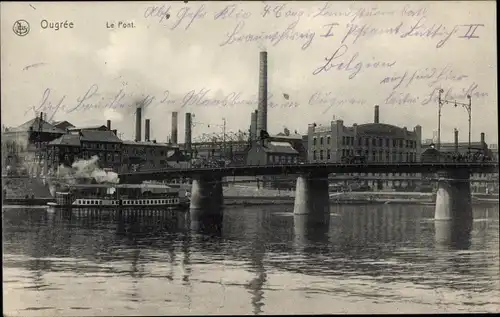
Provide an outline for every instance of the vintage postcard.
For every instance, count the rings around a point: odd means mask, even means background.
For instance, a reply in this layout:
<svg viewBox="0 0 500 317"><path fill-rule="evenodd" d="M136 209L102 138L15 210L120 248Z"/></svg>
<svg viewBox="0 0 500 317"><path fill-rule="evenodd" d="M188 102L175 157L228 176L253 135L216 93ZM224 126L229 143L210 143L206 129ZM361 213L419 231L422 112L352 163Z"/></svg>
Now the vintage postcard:
<svg viewBox="0 0 500 317"><path fill-rule="evenodd" d="M417 313L500 313L497 43L496 2L488 1L188 1L60 2L1 2L1 120L4 316L76 316Z"/></svg>

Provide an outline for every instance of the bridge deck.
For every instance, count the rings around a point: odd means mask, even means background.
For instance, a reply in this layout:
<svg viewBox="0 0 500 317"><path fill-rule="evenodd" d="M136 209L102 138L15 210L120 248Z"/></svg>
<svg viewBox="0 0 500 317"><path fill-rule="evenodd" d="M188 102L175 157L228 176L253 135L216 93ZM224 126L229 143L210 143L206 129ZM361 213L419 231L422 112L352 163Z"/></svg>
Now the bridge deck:
<svg viewBox="0 0 500 317"><path fill-rule="evenodd" d="M229 176L247 176L270 175L310 173L328 174L331 173L433 173L439 171L469 170L472 173L498 173L498 163L460 162L454 162L452 163L377 163L355 164L334 163L322 164L293 164L271 165L245 166L221 167L167 169L125 173L119 175L121 182L148 180L161 180L178 177L190 177L200 175L215 175L220 177Z"/></svg>

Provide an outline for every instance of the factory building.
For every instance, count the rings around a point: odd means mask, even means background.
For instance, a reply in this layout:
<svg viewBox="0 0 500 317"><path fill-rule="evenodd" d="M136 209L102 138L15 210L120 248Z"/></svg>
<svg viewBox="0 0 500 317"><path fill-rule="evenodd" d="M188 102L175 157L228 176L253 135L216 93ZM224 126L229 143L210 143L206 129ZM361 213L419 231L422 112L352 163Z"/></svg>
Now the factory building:
<svg viewBox="0 0 500 317"><path fill-rule="evenodd" d="M151 119L145 119L144 123L144 140L142 140L142 108L138 107L136 110L136 120L135 141L123 141L122 160L121 172L134 172L155 169L170 168L169 162L176 162L185 161L185 156L181 151L179 145L177 145L177 112L172 112L172 134L169 143L160 143L151 138Z"/></svg>
<svg viewBox="0 0 500 317"><path fill-rule="evenodd" d="M348 158L357 156L362 157L368 162L386 162L390 163L399 162L415 162L419 161L421 150L421 126L417 125L413 130L409 130L405 127L401 128L396 126L379 122L379 107L375 106L374 122L360 125L354 124L351 127L345 126L343 120L338 120L332 121L330 125L326 127L319 127L314 124L308 126L308 160L311 162L345 162Z"/></svg>
<svg viewBox="0 0 500 317"><path fill-rule="evenodd" d="M319 127L314 124L308 126L308 161L312 163L345 163L362 162L393 163L416 162L420 160L422 149L421 139L422 133L421 125L417 125L411 130L380 122L378 104L374 108L374 123L356 124L345 126L343 120L336 120L326 127ZM376 181L368 182L364 181L363 185L378 189L391 188L399 191L414 188L417 184L404 181ZM387 172L385 177L418 176L417 174L400 173L396 175ZM351 176L364 176L356 173ZM374 176L372 173L367 176Z"/></svg>
<svg viewBox="0 0 500 317"><path fill-rule="evenodd" d="M107 130L105 131L85 129L72 131L48 143L46 150L47 168L53 172L61 165L70 166L75 162L79 160L87 160L95 156L99 157L98 163L99 167L109 169L115 171L119 171L121 164L121 159L122 141L116 136L115 132Z"/></svg>
<svg viewBox="0 0 500 317"><path fill-rule="evenodd" d="M2 132L1 145L2 143L2 172L8 165L10 170L23 169L23 173L38 174L43 170L42 166L44 158L44 152L47 144L65 133L65 131L52 125L47 121L46 114L40 112L40 115L16 127L10 128L5 128ZM25 170L28 165L31 171Z"/></svg>

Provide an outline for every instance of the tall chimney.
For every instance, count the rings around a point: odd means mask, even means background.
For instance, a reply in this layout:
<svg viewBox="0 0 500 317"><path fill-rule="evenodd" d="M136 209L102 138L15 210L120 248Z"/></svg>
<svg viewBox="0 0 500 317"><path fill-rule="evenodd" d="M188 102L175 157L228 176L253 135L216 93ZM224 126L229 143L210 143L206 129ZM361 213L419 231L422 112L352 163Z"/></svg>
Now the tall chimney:
<svg viewBox="0 0 500 317"><path fill-rule="evenodd" d="M263 130L267 131L267 97L268 93L267 88L267 52L263 51L265 52L260 52L260 57L259 80L258 105L257 121L256 128L256 134L260 136L260 131Z"/></svg>
<svg viewBox="0 0 500 317"><path fill-rule="evenodd" d="M178 113L176 112L172 112L171 135L171 141L173 144L177 144L178 142Z"/></svg>
<svg viewBox="0 0 500 317"><path fill-rule="evenodd" d="M374 123L379 123L379 106L377 105L375 105L374 114Z"/></svg>
<svg viewBox="0 0 500 317"><path fill-rule="evenodd" d="M459 146L459 142L458 129L455 128L454 131L454 149L455 153L458 153Z"/></svg>
<svg viewBox="0 0 500 317"><path fill-rule="evenodd" d="M145 141L148 142L150 141L150 119L146 119L145 122Z"/></svg>
<svg viewBox="0 0 500 317"><path fill-rule="evenodd" d="M186 113L185 116L185 149L189 151L191 150L192 126L192 117L191 113Z"/></svg>
<svg viewBox="0 0 500 317"><path fill-rule="evenodd" d="M111 130L111 120L107 120L107 128L110 132Z"/></svg>
<svg viewBox="0 0 500 317"><path fill-rule="evenodd" d="M255 111L251 113L251 119L250 128L251 140L255 140L257 135L256 133L257 129L257 111Z"/></svg>
<svg viewBox="0 0 500 317"><path fill-rule="evenodd" d="M481 146L484 146L485 142L485 133L483 132L481 132Z"/></svg>
<svg viewBox="0 0 500 317"><path fill-rule="evenodd" d="M136 133L135 140L136 142L140 142L141 140L141 135L142 125L141 127L142 119L142 109L141 107L137 107L136 112Z"/></svg>

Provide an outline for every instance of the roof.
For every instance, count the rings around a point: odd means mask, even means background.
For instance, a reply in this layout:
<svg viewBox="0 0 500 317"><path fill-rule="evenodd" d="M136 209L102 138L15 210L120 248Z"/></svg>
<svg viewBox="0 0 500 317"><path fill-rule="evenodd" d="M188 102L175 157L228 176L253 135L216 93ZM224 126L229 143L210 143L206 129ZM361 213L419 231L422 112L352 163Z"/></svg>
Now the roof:
<svg viewBox="0 0 500 317"><path fill-rule="evenodd" d="M49 141L49 145L56 145L73 146L78 147L81 145L80 141L80 137L79 135L69 134L65 134L60 137L50 142Z"/></svg>
<svg viewBox="0 0 500 317"><path fill-rule="evenodd" d="M393 125L382 123L369 123L365 124L357 125L357 133L360 134L370 135L375 134L373 135L393 136L406 137L410 133L414 132L411 130L406 130L406 134L404 129Z"/></svg>
<svg viewBox="0 0 500 317"><path fill-rule="evenodd" d="M290 143L286 142L278 142L272 141L267 143L265 147L263 147L265 152L269 153L290 154L298 154L298 152L292 147Z"/></svg>
<svg viewBox="0 0 500 317"><path fill-rule="evenodd" d="M9 130L9 131L18 132L29 132L31 127L34 131L40 131L46 133L58 133L62 134L66 132L65 131L58 128L44 120L42 120L38 117L35 118L30 120L17 127L10 129Z"/></svg>
<svg viewBox="0 0 500 317"><path fill-rule="evenodd" d="M126 140L121 142L125 145L136 146L144 146L161 147L174 148L170 145L165 143L158 143L141 141L137 142L137 141Z"/></svg>
<svg viewBox="0 0 500 317"><path fill-rule="evenodd" d="M303 136L299 134L294 134L286 135L282 133L279 133L276 135L271 136L271 139L275 138L278 139L285 139L302 140L302 138Z"/></svg>
<svg viewBox="0 0 500 317"><path fill-rule="evenodd" d="M85 125L87 126L74 127L74 126L68 130L107 130L107 126L105 125Z"/></svg>
<svg viewBox="0 0 500 317"><path fill-rule="evenodd" d="M65 120L63 121L55 121L52 123L55 127L63 129L76 127L74 125L69 122Z"/></svg>
<svg viewBox="0 0 500 317"><path fill-rule="evenodd" d="M122 143L122 140L115 135L112 131L87 130L82 130L80 133L80 140L83 141L108 142L106 143Z"/></svg>

